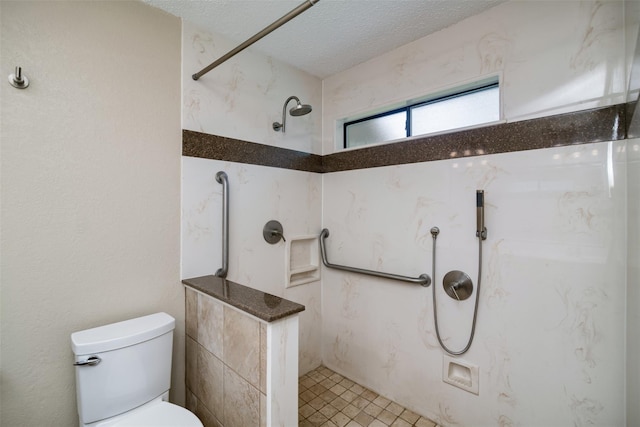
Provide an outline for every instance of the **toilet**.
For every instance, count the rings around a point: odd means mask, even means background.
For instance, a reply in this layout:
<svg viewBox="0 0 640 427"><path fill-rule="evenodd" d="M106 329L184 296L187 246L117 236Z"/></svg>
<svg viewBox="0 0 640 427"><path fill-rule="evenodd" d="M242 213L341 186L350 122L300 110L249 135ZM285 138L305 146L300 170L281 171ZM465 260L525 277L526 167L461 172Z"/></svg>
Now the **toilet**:
<svg viewBox="0 0 640 427"><path fill-rule="evenodd" d="M78 413L81 427L140 427L144 426L203 427L199 419L190 411L168 402L170 383L173 334L176 319L165 313L158 313L73 333L71 338L75 369Z"/></svg>

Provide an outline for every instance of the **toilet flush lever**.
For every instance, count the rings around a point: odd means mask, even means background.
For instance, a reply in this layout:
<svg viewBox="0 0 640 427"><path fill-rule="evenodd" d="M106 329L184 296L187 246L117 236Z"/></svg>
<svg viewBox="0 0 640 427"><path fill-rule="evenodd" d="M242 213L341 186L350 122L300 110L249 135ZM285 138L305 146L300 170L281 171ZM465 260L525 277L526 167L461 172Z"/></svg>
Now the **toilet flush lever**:
<svg viewBox="0 0 640 427"><path fill-rule="evenodd" d="M91 356L86 360L82 361L78 361L74 363L74 366L94 366L99 364L102 360L97 356Z"/></svg>

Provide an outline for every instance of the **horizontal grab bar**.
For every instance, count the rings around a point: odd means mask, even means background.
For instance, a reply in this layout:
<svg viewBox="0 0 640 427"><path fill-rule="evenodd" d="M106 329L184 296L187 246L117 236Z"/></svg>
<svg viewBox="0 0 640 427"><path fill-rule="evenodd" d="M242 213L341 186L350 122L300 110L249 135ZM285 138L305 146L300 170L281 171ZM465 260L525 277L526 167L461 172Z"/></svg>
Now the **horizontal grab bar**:
<svg viewBox="0 0 640 427"><path fill-rule="evenodd" d="M416 278L400 275L381 272L346 266L330 263L327 258L324 240L329 236L329 230L325 228L322 231L320 235L320 246L322 261L326 267L340 270L384 278L401 281L423 285L423 287L428 287L431 283L431 278L425 273Z"/></svg>

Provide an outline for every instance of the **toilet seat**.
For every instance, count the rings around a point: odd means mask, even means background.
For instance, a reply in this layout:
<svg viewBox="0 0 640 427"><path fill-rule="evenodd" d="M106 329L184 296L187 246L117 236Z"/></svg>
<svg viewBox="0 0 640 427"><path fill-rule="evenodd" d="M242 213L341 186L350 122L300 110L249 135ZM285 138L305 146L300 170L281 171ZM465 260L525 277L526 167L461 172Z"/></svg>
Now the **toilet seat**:
<svg viewBox="0 0 640 427"><path fill-rule="evenodd" d="M141 408L127 416L122 417L115 423L109 425L115 427L203 427L203 425L197 417L191 412L184 408L167 402L162 401L157 403Z"/></svg>

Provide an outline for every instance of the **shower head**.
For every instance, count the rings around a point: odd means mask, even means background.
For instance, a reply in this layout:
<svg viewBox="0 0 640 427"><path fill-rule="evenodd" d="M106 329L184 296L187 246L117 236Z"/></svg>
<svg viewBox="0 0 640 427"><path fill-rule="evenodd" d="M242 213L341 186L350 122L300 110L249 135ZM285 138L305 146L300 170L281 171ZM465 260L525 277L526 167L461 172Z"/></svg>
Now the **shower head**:
<svg viewBox="0 0 640 427"><path fill-rule="evenodd" d="M296 100L297 104L289 110L290 115L296 117L306 115L312 111L311 105L306 104L302 104L299 99L295 96L290 96L285 102L283 106L282 113L282 123L274 122L273 125L273 129L276 131L280 131L285 132L286 118L286 107L288 103L292 100Z"/></svg>
<svg viewBox="0 0 640 427"><path fill-rule="evenodd" d="M291 116L302 116L307 114L311 112L313 110L312 109L311 105L306 104L302 104L298 101L297 105L289 110Z"/></svg>

